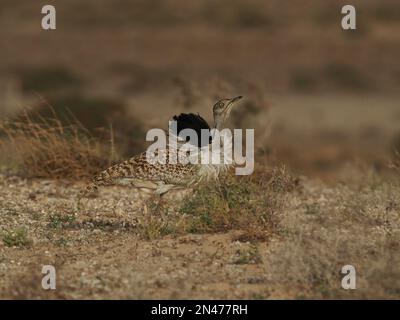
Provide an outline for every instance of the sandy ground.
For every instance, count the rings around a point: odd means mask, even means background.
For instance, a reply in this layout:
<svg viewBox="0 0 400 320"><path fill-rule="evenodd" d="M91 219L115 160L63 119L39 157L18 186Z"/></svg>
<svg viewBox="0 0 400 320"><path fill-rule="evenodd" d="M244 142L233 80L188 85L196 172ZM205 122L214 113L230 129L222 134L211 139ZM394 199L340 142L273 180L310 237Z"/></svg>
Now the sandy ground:
<svg viewBox="0 0 400 320"><path fill-rule="evenodd" d="M0 298L35 298L156 299L251 299L317 297L326 296L323 290L330 290L340 297L353 297L340 288L339 270L330 270L326 273L319 268L338 268L343 258L361 263L366 277L370 273L380 277L372 291L367 278L359 281L365 285L354 297L390 297L398 291L397 271L387 263L395 258L396 238L399 228L397 196L398 188L377 188L372 192L340 186L327 186L321 182L305 180L301 191L292 193L286 203L283 221L288 238L277 237L267 242L243 242L235 240L241 230L212 234L188 234L180 236L168 235L155 240L144 240L137 229L138 224L150 214L147 209L148 196L127 188L104 188L96 199L85 199L79 212L75 209L76 195L83 185L39 180L22 180L18 178L0 176L0 233L3 237L0 247ZM57 290L47 292L41 288L41 267L48 264L55 266L57 274ZM316 276L325 277L328 288L317 286L318 292L295 286L303 281L311 283ZM11 230L21 230L27 231L19 244L8 246L4 235ZM176 196L164 200L170 202L168 214L175 215ZM366 212L360 203L371 204ZM385 242L381 250L382 257L375 251ZM350 206L353 216L349 217ZM385 280L393 276L389 283Z"/></svg>
<svg viewBox="0 0 400 320"><path fill-rule="evenodd" d="M27 231L27 238L30 243L25 247L6 247L2 241L0 247L0 298L129 298L133 299L152 298L245 298L257 297L265 291L265 270L259 260L243 263L239 260L241 252L247 250L251 244L232 240L236 232L221 234L190 235L173 238L168 236L164 239L151 241L140 240L134 226L146 213L146 195L141 200L138 191L121 188L104 189L98 199L85 200L83 213L75 212L75 197L81 186L44 181L26 181L15 178L1 177L1 233L24 226ZM57 272L57 290L49 293L41 289L41 267L48 264L55 265ZM56 214L67 215L71 218L59 226L52 225L51 216ZM266 252L265 244L259 243L260 252Z"/></svg>
<svg viewBox="0 0 400 320"><path fill-rule="evenodd" d="M80 1L57 2L58 31L48 33L40 28L40 6L34 2L2 0L0 6L0 117L11 115L28 106L43 106L43 99L58 108L65 97L76 96L79 103L90 102L80 121L102 118L100 113L92 113L92 104L103 108L107 99L126 108L127 114L112 124L115 129L132 129L139 123L144 127L138 140L143 141L145 131L154 127L165 128L170 117L181 112L198 112L210 122L215 93L231 95L223 85L231 84L234 95L243 95L253 103L254 110L237 109L238 127L254 128L256 147L264 152L259 162L273 166L285 164L295 175L301 176L301 187L290 193L280 213L280 234L267 241L237 241L242 229L210 234L163 235L155 238L143 236L143 227L150 236L156 220L149 195L125 188L104 188L97 198L85 199L80 210L76 206L76 196L84 184L63 181L26 179L0 174L0 298L116 298L211 298L400 298L400 200L399 176L388 168L395 147L400 148L398 93L400 70L398 66L400 25L393 1L365 1L356 5L360 9L357 34L345 32L340 28L339 4L309 1L300 8L295 2L282 6L281 1L227 1L214 8L214 1L163 1L155 7L151 1L118 5L110 1L86 1L83 9ZM348 263L356 265L359 274L357 291L345 292L340 288L340 267ZM55 265L57 273L57 289L49 292L41 289L42 265ZM164 218L179 221L179 205L185 194L175 194L166 199ZM185 91L195 98L192 106L184 107ZM191 90L183 90L176 82L177 76ZM61 73L61 82L48 81ZM259 25L247 25L255 19Z"/></svg>

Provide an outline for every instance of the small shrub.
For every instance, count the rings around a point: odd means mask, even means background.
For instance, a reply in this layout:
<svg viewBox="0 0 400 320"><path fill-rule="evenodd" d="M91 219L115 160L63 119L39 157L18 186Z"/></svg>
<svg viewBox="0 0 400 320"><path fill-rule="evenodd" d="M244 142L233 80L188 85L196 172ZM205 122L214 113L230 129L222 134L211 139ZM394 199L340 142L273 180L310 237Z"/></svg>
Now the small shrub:
<svg viewBox="0 0 400 320"><path fill-rule="evenodd" d="M249 177L229 176L221 177L219 182L205 184L198 187L194 192L189 194L176 206L167 201L156 199L151 199L146 207L145 218L137 224L138 235L144 240L153 240L167 235L176 236L191 233L202 233L225 232L231 230L241 230L238 234L234 236L232 240L247 242L267 241L278 232L277 228L280 217L280 212L283 207L285 197L287 193L294 190L299 184L285 172L285 168L275 169L262 168ZM275 187L276 181L280 181L280 188ZM286 187L282 186L286 183Z"/></svg>
<svg viewBox="0 0 400 320"><path fill-rule="evenodd" d="M398 22L400 18L400 14L398 9L393 11L393 7L387 4L383 3L384 4L378 4L377 2L377 6L374 10L373 18L377 20L382 23L389 23Z"/></svg>
<svg viewBox="0 0 400 320"><path fill-rule="evenodd" d="M228 28L253 28L270 27L274 25L275 23L274 19L258 6L257 3L238 1L229 1L229 5L225 2L206 2L202 13L209 23Z"/></svg>
<svg viewBox="0 0 400 320"><path fill-rule="evenodd" d="M303 91L310 91L316 89L316 88L318 84L318 80L315 74L315 71L311 70L309 70L306 68L296 68L298 69L294 70L291 76L291 86L294 90Z"/></svg>
<svg viewBox="0 0 400 320"><path fill-rule="evenodd" d="M181 214L185 214L189 217L187 231L199 233L224 231L234 229L243 230L241 235L236 239L248 240L252 241L269 239L272 234L276 231L276 227L279 220L279 212L283 205L284 197L286 193L294 190L299 183L287 174L284 168L270 170L262 169L261 172L255 172L254 177L250 176L248 177L228 176L221 178L220 183L212 184L208 184L200 187L193 196L188 197L183 203L180 209Z"/></svg>
<svg viewBox="0 0 400 320"><path fill-rule="evenodd" d="M358 69L351 65L341 64L337 63L333 63L328 65L325 69L325 76L337 87L341 89L361 91L363 90L370 89L372 81L370 81L362 71Z"/></svg>
<svg viewBox="0 0 400 320"><path fill-rule="evenodd" d="M7 232L3 237L3 241L6 246L11 247L23 247L28 246L32 243L31 242L28 238L27 230L23 228L19 228L15 230Z"/></svg>
<svg viewBox="0 0 400 320"><path fill-rule="evenodd" d="M165 236L169 234L173 234L175 230L169 222L150 215L144 222L139 225L139 236L144 239L149 241L152 240Z"/></svg>
<svg viewBox="0 0 400 320"><path fill-rule="evenodd" d="M319 204L317 203L313 203L311 204L305 204L305 214L311 215L315 215L319 213L320 209Z"/></svg>
<svg viewBox="0 0 400 320"><path fill-rule="evenodd" d="M235 258L234 264L256 264L261 263L261 257L259 253L256 245L251 245L249 249L243 250L239 250L237 253L236 260Z"/></svg>
<svg viewBox="0 0 400 320"><path fill-rule="evenodd" d="M75 88L81 85L81 81L76 75L69 71L61 67L47 67L45 68L35 68L25 69L18 72L22 83L22 87L24 91L28 91L32 90L40 92L48 92L60 89L64 89Z"/></svg>
<svg viewBox="0 0 400 320"><path fill-rule="evenodd" d="M57 229L63 227L64 225L68 225L74 222L75 222L76 218L74 215L69 215L71 214L65 215L55 214L50 216L48 225L50 228Z"/></svg>

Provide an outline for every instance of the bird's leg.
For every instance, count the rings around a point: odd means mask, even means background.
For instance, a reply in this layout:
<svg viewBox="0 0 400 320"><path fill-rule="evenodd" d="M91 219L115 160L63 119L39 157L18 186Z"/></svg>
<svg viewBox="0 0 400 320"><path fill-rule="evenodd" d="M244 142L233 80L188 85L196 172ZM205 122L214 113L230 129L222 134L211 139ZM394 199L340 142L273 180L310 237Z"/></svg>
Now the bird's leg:
<svg viewBox="0 0 400 320"><path fill-rule="evenodd" d="M157 183L157 187L153 194L156 199L154 199L155 201L154 209L157 210L159 209L162 202L163 196L165 194L170 190L175 187L175 185L169 184L165 184L161 182L159 183Z"/></svg>
<svg viewBox="0 0 400 320"><path fill-rule="evenodd" d="M175 187L175 185L169 184L159 184L157 188L154 192L154 194L160 195L160 197L166 193L170 190Z"/></svg>
<svg viewBox="0 0 400 320"><path fill-rule="evenodd" d="M227 191L225 187L221 181L219 176L218 176L215 181L217 189L217 192L219 195L224 201L227 208L228 210L229 208L228 196Z"/></svg>
<svg viewBox="0 0 400 320"><path fill-rule="evenodd" d="M223 191L221 187L221 182L219 176L217 176L215 180L215 183L218 189L220 196L223 196L221 197L226 198L225 193Z"/></svg>
<svg viewBox="0 0 400 320"><path fill-rule="evenodd" d="M98 191L98 186L95 182L91 182L93 183L88 184L85 189L80 191L77 197L77 201L75 207L76 211L80 211L81 209L81 199L90 195L96 194Z"/></svg>

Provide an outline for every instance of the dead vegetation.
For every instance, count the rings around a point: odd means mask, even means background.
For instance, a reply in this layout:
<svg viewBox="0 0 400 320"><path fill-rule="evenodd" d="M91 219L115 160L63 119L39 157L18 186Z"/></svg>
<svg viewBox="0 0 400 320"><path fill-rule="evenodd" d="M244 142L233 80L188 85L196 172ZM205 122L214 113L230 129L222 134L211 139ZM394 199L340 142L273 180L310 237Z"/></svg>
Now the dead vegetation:
<svg viewBox="0 0 400 320"><path fill-rule="evenodd" d="M326 299L347 298L398 298L400 285L399 281L400 275L397 267L400 261L399 249L400 237L399 228L400 224L398 208L400 195L399 183L389 183L375 176L367 179L359 177L357 182L345 185L340 185L327 189L314 183L306 182L302 192L291 199L293 210L284 211L280 223L282 234L279 242L275 242L267 259L267 268L269 268L271 285L281 292L292 292L294 298L322 298ZM348 291L341 289L341 268L348 264L353 265L357 272L357 289Z"/></svg>
<svg viewBox="0 0 400 320"><path fill-rule="evenodd" d="M9 169L13 169L24 176L30 177L59 179L57 178L78 179L91 176L105 167L111 164L115 157L112 135L110 146L107 147L96 139L82 126L78 120L72 120L69 124L65 125L55 116L51 118L43 118L32 120L26 111L18 120L3 122L0 126L0 131L3 136L0 142L3 164Z"/></svg>
<svg viewBox="0 0 400 320"><path fill-rule="evenodd" d="M149 216L138 225L142 239L151 240L171 234L175 236L190 233L200 234L204 233L225 232L232 230L241 230L235 239L241 241L248 241L252 242L269 240L272 236L277 234L280 214L284 206L284 200L288 193L299 188L298 180L289 175L284 167L271 169L262 168L252 177L225 176L217 183L204 185L200 187L180 202L177 212L171 211L171 203L167 202L158 203L156 199L149 207Z"/></svg>

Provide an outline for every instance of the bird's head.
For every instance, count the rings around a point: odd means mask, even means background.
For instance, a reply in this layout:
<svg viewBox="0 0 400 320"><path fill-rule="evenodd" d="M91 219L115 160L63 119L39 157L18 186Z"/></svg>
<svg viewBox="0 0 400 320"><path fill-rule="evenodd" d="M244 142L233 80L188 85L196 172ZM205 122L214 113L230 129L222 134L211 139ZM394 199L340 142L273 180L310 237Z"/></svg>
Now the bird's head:
<svg viewBox="0 0 400 320"><path fill-rule="evenodd" d="M229 99L222 99L215 103L213 107L213 114L215 127L219 130L221 130L222 126L229 116L233 105L243 97L241 96L237 96L237 97Z"/></svg>

